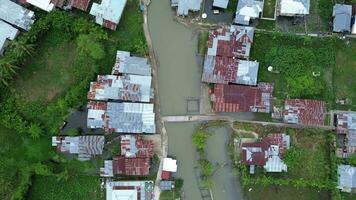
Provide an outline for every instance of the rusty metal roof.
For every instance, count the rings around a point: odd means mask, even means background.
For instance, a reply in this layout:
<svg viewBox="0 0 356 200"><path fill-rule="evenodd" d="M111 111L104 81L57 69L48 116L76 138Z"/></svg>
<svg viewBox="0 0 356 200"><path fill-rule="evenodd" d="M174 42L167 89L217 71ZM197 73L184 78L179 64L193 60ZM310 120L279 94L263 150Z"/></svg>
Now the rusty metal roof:
<svg viewBox="0 0 356 200"><path fill-rule="evenodd" d="M285 100L285 107L283 112L284 118L284 122L287 123L295 124L314 125L324 125L324 121L326 113L326 111L325 102L317 100L303 99L289 99Z"/></svg>

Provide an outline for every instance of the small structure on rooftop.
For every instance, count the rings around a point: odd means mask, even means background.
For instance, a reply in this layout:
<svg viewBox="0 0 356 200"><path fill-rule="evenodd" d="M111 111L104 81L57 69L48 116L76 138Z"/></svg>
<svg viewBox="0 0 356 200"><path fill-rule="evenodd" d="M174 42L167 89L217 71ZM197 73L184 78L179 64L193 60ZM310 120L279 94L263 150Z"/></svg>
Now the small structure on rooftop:
<svg viewBox="0 0 356 200"><path fill-rule="evenodd" d="M272 106L271 107L272 102L273 84L260 82L257 87L237 85L229 85L215 84L214 90L213 101L213 112L257 112L267 113L271 112Z"/></svg>
<svg viewBox="0 0 356 200"><path fill-rule="evenodd" d="M52 137L52 146L56 146L58 152L66 153L71 154L78 154L78 160L82 161L86 161L91 159L92 158L97 155L102 155L103 151L105 140L104 136L96 136L92 135L94 136L80 136L74 137L64 136Z"/></svg>
<svg viewBox="0 0 356 200"><path fill-rule="evenodd" d="M139 57L130 55L130 52L124 51L117 51L116 59L112 72L113 75L127 74L138 75L147 76L151 76L151 67L149 63L147 58Z"/></svg>
<svg viewBox="0 0 356 200"><path fill-rule="evenodd" d="M341 33L345 33L345 32L349 33L351 30L351 25L352 11L352 7L351 5L339 4L335 4L333 8L333 32Z"/></svg>
<svg viewBox="0 0 356 200"><path fill-rule="evenodd" d="M283 156L286 151L290 148L290 136L285 134L269 134L260 141L251 143L242 143L242 163L246 165L250 166L250 173L254 173L255 166L263 166L267 172L280 172L287 171L287 165L283 161Z"/></svg>
<svg viewBox="0 0 356 200"><path fill-rule="evenodd" d="M34 23L34 16L35 18L34 12L27 9L9 0L0 0L0 19L1 19L6 22L22 29L28 31L33 23Z"/></svg>
<svg viewBox="0 0 356 200"><path fill-rule="evenodd" d="M87 126L94 129L99 128L103 128L106 132L110 133L114 132L121 133L146 133L151 134L155 133L155 114L153 109L154 105L153 104L135 103L131 103L125 102L121 103L111 102L103 102L89 101L87 106L88 110L88 115Z"/></svg>
<svg viewBox="0 0 356 200"><path fill-rule="evenodd" d="M153 200L154 198L154 185L153 181L107 181L106 184L106 200Z"/></svg>
<svg viewBox="0 0 356 200"><path fill-rule="evenodd" d="M244 25L249 25L251 19L255 19L260 18L261 12L262 14L264 4L263 0L239 0L237 5L236 14L234 21L234 23Z"/></svg>
<svg viewBox="0 0 356 200"><path fill-rule="evenodd" d="M132 176L145 176L149 175L150 164L150 160L153 156L153 141L149 140L143 140L141 136L135 135L121 135L121 155L115 156L112 160L108 160L104 161L104 167L100 169L100 175L103 177L112 177L120 174Z"/></svg>
<svg viewBox="0 0 356 200"><path fill-rule="evenodd" d="M344 192L356 192L356 167L353 167L349 165L339 165L338 168L338 184L337 188L342 190Z"/></svg>
<svg viewBox="0 0 356 200"><path fill-rule="evenodd" d="M7 45L7 42L10 40L14 40L18 34L19 33L18 29L17 29L12 26L1 20L0 21L0 55L2 55Z"/></svg>
<svg viewBox="0 0 356 200"><path fill-rule="evenodd" d="M309 15L310 5L310 0L279 0L278 6L277 10L279 11L279 16L298 16Z"/></svg>
<svg viewBox="0 0 356 200"><path fill-rule="evenodd" d="M202 0L171 0L171 6L177 8L177 16L187 16L189 13L189 11L194 12L199 11L201 7Z"/></svg>
<svg viewBox="0 0 356 200"><path fill-rule="evenodd" d="M213 2L213 6L216 7L226 9L228 5L229 1L230 0L214 0Z"/></svg>
<svg viewBox="0 0 356 200"><path fill-rule="evenodd" d="M92 6L90 12L91 15L95 16L95 22L100 25L104 27L108 28L112 30L116 30L117 26L119 23L123 12L127 2L127 0L101 0L101 4L95 3L94 2Z"/></svg>
<svg viewBox="0 0 356 200"><path fill-rule="evenodd" d="M98 75L96 82L90 82L90 89L88 93L88 100L102 100L106 101L111 100L117 100L137 102L150 102L153 95L151 87L151 76L147 76L129 75L126 74L122 76L110 75Z"/></svg>
<svg viewBox="0 0 356 200"><path fill-rule="evenodd" d="M284 123L296 124L309 125L324 125L324 121L326 113L326 111L325 102L317 100L303 99L288 99L286 100L285 101L285 105L283 113L283 119Z"/></svg>

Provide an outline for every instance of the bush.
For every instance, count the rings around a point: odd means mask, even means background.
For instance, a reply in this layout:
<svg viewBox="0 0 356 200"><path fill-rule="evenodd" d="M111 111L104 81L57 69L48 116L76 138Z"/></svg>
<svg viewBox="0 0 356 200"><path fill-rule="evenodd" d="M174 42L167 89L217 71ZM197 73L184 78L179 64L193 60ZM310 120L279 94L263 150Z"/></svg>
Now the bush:
<svg viewBox="0 0 356 200"><path fill-rule="evenodd" d="M76 129L74 128L69 129L66 133L68 136L75 136L79 135L79 131Z"/></svg>

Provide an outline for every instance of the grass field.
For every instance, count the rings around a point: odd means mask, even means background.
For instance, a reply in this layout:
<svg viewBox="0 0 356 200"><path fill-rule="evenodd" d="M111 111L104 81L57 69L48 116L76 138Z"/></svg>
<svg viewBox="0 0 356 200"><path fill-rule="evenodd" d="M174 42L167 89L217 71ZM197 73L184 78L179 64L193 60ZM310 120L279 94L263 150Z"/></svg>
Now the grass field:
<svg viewBox="0 0 356 200"><path fill-rule="evenodd" d="M30 190L28 196L27 200L70 200L77 199L104 200L104 193L100 189L100 182L98 176L75 176L71 177L66 181L57 181L55 177L50 177L36 176L33 180L33 185Z"/></svg>
<svg viewBox="0 0 356 200"><path fill-rule="evenodd" d="M201 31L200 33L199 31L198 42L198 53L201 55L205 55L207 51L207 43L209 35L208 31Z"/></svg>
<svg viewBox="0 0 356 200"><path fill-rule="evenodd" d="M264 3L263 12L262 17L269 18L274 18L275 16L275 12L276 0L265 0Z"/></svg>
<svg viewBox="0 0 356 200"><path fill-rule="evenodd" d="M271 30L275 30L276 26L276 21L270 20L259 19L258 22L257 28L260 29Z"/></svg>
<svg viewBox="0 0 356 200"><path fill-rule="evenodd" d="M350 38L350 42L347 46L345 40L338 40L336 48L336 66L334 72L334 86L336 99L342 99L346 98L350 100L352 105L344 106L336 106L336 108L341 109L349 109L356 110L356 79L353 77L355 73L356 69L356 58L355 54L356 50L356 39L351 40Z"/></svg>
<svg viewBox="0 0 356 200"><path fill-rule="evenodd" d="M245 194L247 198L247 200L279 200L328 200L330 199L329 195L330 195L328 191L319 191L315 189L303 188L298 188L287 186L251 186L252 190L253 191L249 192L247 187L245 190Z"/></svg>

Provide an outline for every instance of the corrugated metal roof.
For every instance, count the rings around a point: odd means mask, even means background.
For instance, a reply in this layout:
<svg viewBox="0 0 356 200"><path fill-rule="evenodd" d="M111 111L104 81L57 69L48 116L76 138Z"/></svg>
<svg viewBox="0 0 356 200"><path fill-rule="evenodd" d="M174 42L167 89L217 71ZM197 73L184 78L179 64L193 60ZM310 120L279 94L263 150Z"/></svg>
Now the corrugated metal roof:
<svg viewBox="0 0 356 200"><path fill-rule="evenodd" d="M287 123L297 124L312 125L324 125L324 121L326 112L325 102L317 100L301 99L289 99L285 101L285 107L283 112L284 118L284 122Z"/></svg>
<svg viewBox="0 0 356 200"><path fill-rule="evenodd" d="M132 196L133 194L135 200L153 200L154 196L153 191L154 185L153 181L107 181L106 184L106 199L109 200L127 199L128 194Z"/></svg>
<svg viewBox="0 0 356 200"><path fill-rule="evenodd" d="M149 63L147 58L138 57L134 56L130 56L130 52L124 51L117 51L116 60L112 72L112 74L116 75L123 74L129 74L147 76L151 76L151 67Z"/></svg>
<svg viewBox="0 0 356 200"><path fill-rule="evenodd" d="M96 82L91 82L90 87L88 94L88 100L119 100L137 102L150 102L151 94L151 76L126 75L121 76L109 75L99 75Z"/></svg>
<svg viewBox="0 0 356 200"><path fill-rule="evenodd" d="M51 1L53 0L26 0L26 2L30 4L43 10L48 12L53 10L55 7L55 6Z"/></svg>
<svg viewBox="0 0 356 200"><path fill-rule="evenodd" d="M0 22L0 55L1 55L5 47L6 41L9 40L14 40L17 35L19 31L15 28L5 22L4 23L1 19Z"/></svg>
<svg viewBox="0 0 356 200"><path fill-rule="evenodd" d="M229 1L230 0L214 0L213 2L213 6L216 7L222 8L226 9L228 5Z"/></svg>
<svg viewBox="0 0 356 200"><path fill-rule="evenodd" d="M9 0L0 0L0 19L1 19L13 25L23 29L25 30L29 30L31 26L34 22L34 12L27 9Z"/></svg>
<svg viewBox="0 0 356 200"><path fill-rule="evenodd" d="M338 188L350 192L351 189L355 189L356 187L356 167L353 167L349 165L339 165L338 168L338 176L339 174L338 183Z"/></svg>
<svg viewBox="0 0 356 200"><path fill-rule="evenodd" d="M260 112L269 113L271 110L271 105L273 88L273 84L260 82L257 87L237 85L228 85L216 84L214 88L214 99L213 108L214 112Z"/></svg>
<svg viewBox="0 0 356 200"><path fill-rule="evenodd" d="M97 24L104 25L104 21L109 21L117 25L120 21L123 12L127 2L127 0L101 0L101 4L95 3L94 2L92 6L90 12L91 15L95 16ZM111 29L116 29L116 25L115 27Z"/></svg>
<svg viewBox="0 0 356 200"><path fill-rule="evenodd" d="M234 22L238 24L248 25L251 18L252 19L259 18L261 13L262 13L263 7L264 5L263 0L262 1L256 0L239 0L237 5L236 14Z"/></svg>
<svg viewBox="0 0 356 200"><path fill-rule="evenodd" d="M333 31L336 32L350 32L351 30L351 24L352 10L352 6L350 5L339 4L335 4L335 5L333 8L333 18L334 16L333 25Z"/></svg>
<svg viewBox="0 0 356 200"><path fill-rule="evenodd" d="M127 158L141 157L143 158L148 157L152 157L153 155L153 141L151 140L143 140L141 136L137 135L122 135L121 138L121 155L126 157Z"/></svg>
<svg viewBox="0 0 356 200"><path fill-rule="evenodd" d="M202 0L174 0L171 2L171 6L173 7L177 7L177 15L182 16L187 16L189 13L189 11L199 11L201 6Z"/></svg>
<svg viewBox="0 0 356 200"><path fill-rule="evenodd" d="M83 11L87 11L90 1L91 0L69 0L69 3L68 4L72 7L79 9Z"/></svg>
<svg viewBox="0 0 356 200"><path fill-rule="evenodd" d="M288 16L303 15L307 15L309 14L310 4L310 0L280 0L280 11L279 15L284 16Z"/></svg>

